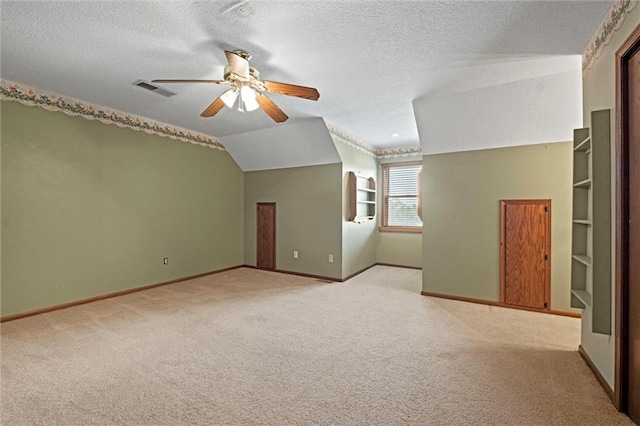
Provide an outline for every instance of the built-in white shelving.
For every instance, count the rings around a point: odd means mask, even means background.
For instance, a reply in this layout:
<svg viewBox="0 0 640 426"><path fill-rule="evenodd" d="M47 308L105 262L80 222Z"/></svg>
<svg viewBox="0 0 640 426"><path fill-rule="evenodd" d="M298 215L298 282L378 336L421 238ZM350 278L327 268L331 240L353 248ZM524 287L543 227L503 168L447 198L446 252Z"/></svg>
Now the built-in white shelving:
<svg viewBox="0 0 640 426"><path fill-rule="evenodd" d="M572 274L571 281L571 306L578 308L591 310L592 328L593 333L611 334L611 202L610 109L591 112L591 128L574 129L573 184Z"/></svg>
<svg viewBox="0 0 640 426"><path fill-rule="evenodd" d="M347 176L348 198L348 215L347 220L355 222L363 222L367 220L372 220L375 218L377 202L376 197L376 186L375 179L355 172L349 172Z"/></svg>

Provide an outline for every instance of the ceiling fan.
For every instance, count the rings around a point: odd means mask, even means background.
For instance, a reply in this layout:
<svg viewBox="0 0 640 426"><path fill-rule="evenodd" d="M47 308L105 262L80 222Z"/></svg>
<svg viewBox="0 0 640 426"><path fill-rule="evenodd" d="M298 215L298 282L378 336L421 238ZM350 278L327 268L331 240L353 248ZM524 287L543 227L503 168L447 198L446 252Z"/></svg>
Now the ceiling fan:
<svg viewBox="0 0 640 426"><path fill-rule="evenodd" d="M316 101L319 97L318 91L314 88L264 80L260 80L258 70L249 66L250 54L242 50L228 51L224 50L229 64L225 66L223 80L158 79L151 80L155 83L203 83L224 84L232 87L213 101L200 115L204 117L211 117L218 113L225 105L232 108L238 100L238 110L242 112L247 111L252 111L260 107L275 121L279 123L286 121L288 117L265 93L270 92L312 100Z"/></svg>

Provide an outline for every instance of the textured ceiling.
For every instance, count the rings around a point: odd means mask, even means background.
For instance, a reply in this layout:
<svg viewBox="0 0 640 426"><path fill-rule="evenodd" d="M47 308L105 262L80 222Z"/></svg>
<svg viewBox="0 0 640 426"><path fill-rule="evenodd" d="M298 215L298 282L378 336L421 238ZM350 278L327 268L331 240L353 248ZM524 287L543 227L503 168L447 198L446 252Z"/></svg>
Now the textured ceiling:
<svg viewBox="0 0 640 426"><path fill-rule="evenodd" d="M411 101L453 88L458 82L451 76L464 75L473 80L473 73L458 73L467 67L557 55L581 55L612 1L347 1L123 2L13 2L1 1L1 74L2 78L221 138L277 125L261 110L244 114L226 108L213 118L203 119L198 114L225 89L222 85L164 85L178 95L168 99L132 85L137 79L175 78L220 79L226 62L223 49L245 49L253 55L252 63L265 79L317 87L321 96L317 102L274 94L270 97L293 119L317 117L375 147L418 145L418 136Z"/></svg>

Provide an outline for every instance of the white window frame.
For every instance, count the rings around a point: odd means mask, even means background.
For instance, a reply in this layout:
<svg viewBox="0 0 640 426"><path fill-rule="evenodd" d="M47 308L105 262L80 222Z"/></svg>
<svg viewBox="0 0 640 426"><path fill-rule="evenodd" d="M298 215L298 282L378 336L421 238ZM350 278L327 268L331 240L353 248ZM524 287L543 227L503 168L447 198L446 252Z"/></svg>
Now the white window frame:
<svg viewBox="0 0 640 426"><path fill-rule="evenodd" d="M382 164L381 207L381 226L379 227L379 231L399 232L408 232L421 233L423 226L406 226L388 225L388 214L389 196L388 189L389 185L388 178L388 170L394 168L422 166L422 161L414 161L412 162L388 163ZM422 168L418 174L417 191L417 214L422 220Z"/></svg>

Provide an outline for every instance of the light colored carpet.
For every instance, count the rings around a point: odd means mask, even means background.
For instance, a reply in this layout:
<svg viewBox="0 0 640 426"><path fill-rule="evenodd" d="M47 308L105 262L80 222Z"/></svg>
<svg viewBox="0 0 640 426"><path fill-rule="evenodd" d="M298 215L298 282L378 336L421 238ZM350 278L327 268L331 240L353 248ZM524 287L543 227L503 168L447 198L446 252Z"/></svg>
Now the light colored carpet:
<svg viewBox="0 0 640 426"><path fill-rule="evenodd" d="M3 324L2 329L2 423L6 425L177 424L258 424L281 425L330 424L473 424L606 425L631 424L626 416L618 414L576 351L579 341L579 320L425 297L420 295L421 271L377 266L345 283L324 283L317 280L244 268Z"/></svg>

